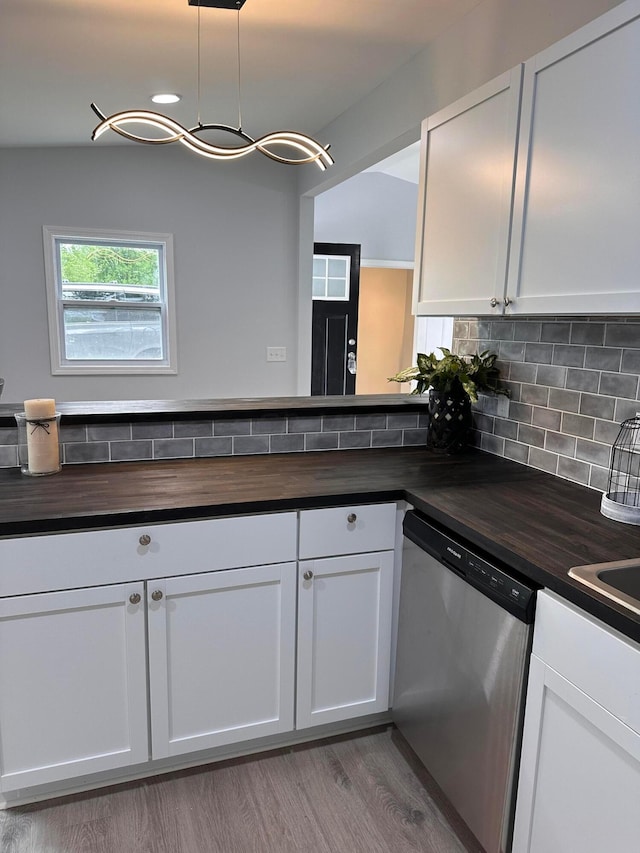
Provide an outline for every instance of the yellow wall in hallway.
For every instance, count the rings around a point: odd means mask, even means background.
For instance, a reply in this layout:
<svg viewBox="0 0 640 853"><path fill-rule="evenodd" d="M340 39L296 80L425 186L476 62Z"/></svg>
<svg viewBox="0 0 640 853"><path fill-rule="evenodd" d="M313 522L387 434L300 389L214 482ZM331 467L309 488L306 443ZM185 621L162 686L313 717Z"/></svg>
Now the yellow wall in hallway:
<svg viewBox="0 0 640 853"><path fill-rule="evenodd" d="M356 385L356 394L393 394L410 389L410 385L403 386L388 382L387 378L413 363L413 348L414 318L411 313L412 285L413 271L404 269L360 268L360 286L358 328L358 351Z"/></svg>

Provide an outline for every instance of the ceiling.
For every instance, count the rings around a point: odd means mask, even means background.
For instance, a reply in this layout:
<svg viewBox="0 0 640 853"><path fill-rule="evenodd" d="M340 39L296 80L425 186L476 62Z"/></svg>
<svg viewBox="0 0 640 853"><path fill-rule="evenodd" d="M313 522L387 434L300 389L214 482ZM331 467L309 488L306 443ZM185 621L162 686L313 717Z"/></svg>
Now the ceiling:
<svg viewBox="0 0 640 853"><path fill-rule="evenodd" d="M89 106L93 100L107 116L124 109L158 109L189 127L197 124L197 9L179 0L0 0L0 146L87 145L97 120ZM268 0L247 0L240 14L242 62L242 110L244 130L255 137L274 130L292 129L315 134L374 88L481 0ZM201 121L237 125L236 54L237 11L201 8ZM170 91L184 95L178 105L156 108L149 100L152 93ZM96 145L114 144L119 141L115 134L104 134Z"/></svg>

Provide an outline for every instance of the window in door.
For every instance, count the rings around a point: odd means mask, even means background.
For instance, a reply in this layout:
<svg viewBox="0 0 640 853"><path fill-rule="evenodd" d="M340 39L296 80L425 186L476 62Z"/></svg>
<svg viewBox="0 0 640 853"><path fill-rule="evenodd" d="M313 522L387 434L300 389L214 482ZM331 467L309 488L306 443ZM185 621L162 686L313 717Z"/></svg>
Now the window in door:
<svg viewBox="0 0 640 853"><path fill-rule="evenodd" d="M45 262L52 368L53 374L133 374L176 373L172 235L44 227Z"/></svg>
<svg viewBox="0 0 640 853"><path fill-rule="evenodd" d="M347 255L339 256L314 254L313 263L313 283L312 296L313 300L335 300L348 301L350 297L349 289L350 267L351 257Z"/></svg>

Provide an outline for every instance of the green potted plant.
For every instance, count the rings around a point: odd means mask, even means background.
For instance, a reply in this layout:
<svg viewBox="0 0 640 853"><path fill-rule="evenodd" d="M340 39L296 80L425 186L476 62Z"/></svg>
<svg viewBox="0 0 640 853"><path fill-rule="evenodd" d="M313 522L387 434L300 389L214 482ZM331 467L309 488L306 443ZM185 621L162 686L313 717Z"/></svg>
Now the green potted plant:
<svg viewBox="0 0 640 853"><path fill-rule="evenodd" d="M508 389L501 384L499 370L495 365L498 355L487 350L467 357L455 355L448 349L441 346L442 357L438 358L435 353L426 354L418 353L416 365L406 369L388 379L400 383L415 381L416 385L411 394L421 394L429 390L427 446L432 449L451 453L461 451L467 444L472 425L471 402L477 402L479 392L509 395Z"/></svg>

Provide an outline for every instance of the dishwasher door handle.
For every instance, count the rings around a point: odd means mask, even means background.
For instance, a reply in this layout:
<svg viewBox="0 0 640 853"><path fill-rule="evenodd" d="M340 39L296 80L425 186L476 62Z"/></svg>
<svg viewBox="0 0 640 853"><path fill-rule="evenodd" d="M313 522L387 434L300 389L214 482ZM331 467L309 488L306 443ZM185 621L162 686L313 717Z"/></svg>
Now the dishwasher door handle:
<svg viewBox="0 0 640 853"><path fill-rule="evenodd" d="M444 557L440 556L441 557L437 558L439 562L458 576L466 580L467 576L466 572L459 566L449 561Z"/></svg>

